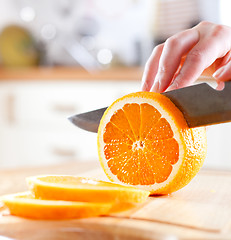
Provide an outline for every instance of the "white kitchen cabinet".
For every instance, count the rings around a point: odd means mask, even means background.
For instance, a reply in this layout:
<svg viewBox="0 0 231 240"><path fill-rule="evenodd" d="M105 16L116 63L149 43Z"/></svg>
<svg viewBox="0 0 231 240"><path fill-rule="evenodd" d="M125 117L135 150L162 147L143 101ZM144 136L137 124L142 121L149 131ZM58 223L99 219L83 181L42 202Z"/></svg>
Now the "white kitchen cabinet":
<svg viewBox="0 0 231 240"><path fill-rule="evenodd" d="M204 163L204 167L220 169L226 170L225 169L230 170L231 168L231 122L229 123L221 124L209 126L207 128L207 136L208 150L206 159Z"/></svg>
<svg viewBox="0 0 231 240"><path fill-rule="evenodd" d="M6 167L30 165L40 165L65 162L70 161L80 161L97 160L97 135L77 128L67 120L67 116L103 107L112 103L115 99L128 93L140 90L140 81L125 81L101 80L71 80L47 81L43 80L39 81L34 80L0 81L0 167ZM203 167L226 169L231 169L231 144L230 140L231 130L231 123L226 123L207 127L208 148L208 153Z"/></svg>
<svg viewBox="0 0 231 240"><path fill-rule="evenodd" d="M79 160L85 161L90 160L97 160L97 135L77 128L67 120L67 117L77 113L92 110L106 106L110 104L117 98L123 95L140 89L140 81L127 81L99 80L95 81L91 80L75 81L71 80L47 81L36 81L0 81L0 112L1 116L0 121L0 166L5 167L32 165L40 165Z"/></svg>

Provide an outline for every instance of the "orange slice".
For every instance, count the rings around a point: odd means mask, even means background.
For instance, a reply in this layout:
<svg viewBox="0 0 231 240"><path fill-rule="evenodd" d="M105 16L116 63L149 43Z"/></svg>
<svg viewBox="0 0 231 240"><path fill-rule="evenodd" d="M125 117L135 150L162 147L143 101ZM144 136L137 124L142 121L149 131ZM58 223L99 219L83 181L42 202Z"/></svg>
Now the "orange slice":
<svg viewBox="0 0 231 240"><path fill-rule="evenodd" d="M45 176L36 176L27 178L27 182L30 190L32 191L36 198L44 199L59 200L73 201L90 202L118 202L141 203L146 200L150 193L149 191L141 190L134 187L123 186L118 184L86 178L68 175L47 175Z"/></svg>
<svg viewBox="0 0 231 240"><path fill-rule="evenodd" d="M90 217L108 214L111 208L112 208L112 204L108 203L93 203L64 201L44 200L35 199L31 193L27 192L12 194L3 196L0 200L2 201L9 210L12 215L28 218L35 219L70 219L77 218Z"/></svg>
<svg viewBox="0 0 231 240"><path fill-rule="evenodd" d="M179 109L166 97L158 93L146 92L139 92L127 95L115 101L105 112L101 120L98 132L98 151L100 162L106 174L111 181L131 186L132 185L149 191L153 194L167 194L175 191L185 186L197 173L201 167L205 158L207 145L205 128L189 128L183 115Z"/></svg>

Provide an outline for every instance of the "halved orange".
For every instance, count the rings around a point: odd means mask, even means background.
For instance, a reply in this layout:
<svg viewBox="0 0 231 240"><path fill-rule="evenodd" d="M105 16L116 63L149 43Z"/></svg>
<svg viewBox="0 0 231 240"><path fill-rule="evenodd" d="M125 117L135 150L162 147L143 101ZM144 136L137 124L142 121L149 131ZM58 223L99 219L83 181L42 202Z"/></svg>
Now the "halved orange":
<svg viewBox="0 0 231 240"><path fill-rule="evenodd" d="M12 194L3 196L0 200L2 201L9 210L12 215L28 218L35 219L70 219L77 218L90 217L108 214L112 208L112 204L108 203L101 203L79 202L63 201L47 200L43 200L37 199L29 192L24 192L22 193Z"/></svg>
<svg viewBox="0 0 231 240"><path fill-rule="evenodd" d="M183 115L179 109L165 96L157 93L147 92L138 92L129 94L115 101L105 112L101 120L98 132L98 151L100 162L106 174L111 181L130 186L132 185L149 191L153 194L167 194L175 191L185 186L197 173L201 167L205 158L207 146L205 127L195 128L189 128Z"/></svg>
<svg viewBox="0 0 231 240"><path fill-rule="evenodd" d="M42 199L61 200L71 201L92 202L115 202L140 203L146 200L150 193L149 191L141 190L134 187L123 186L121 185L109 182L97 180L70 175L46 175L44 176L38 176L30 177L26 179L30 190L32 191L36 198Z"/></svg>

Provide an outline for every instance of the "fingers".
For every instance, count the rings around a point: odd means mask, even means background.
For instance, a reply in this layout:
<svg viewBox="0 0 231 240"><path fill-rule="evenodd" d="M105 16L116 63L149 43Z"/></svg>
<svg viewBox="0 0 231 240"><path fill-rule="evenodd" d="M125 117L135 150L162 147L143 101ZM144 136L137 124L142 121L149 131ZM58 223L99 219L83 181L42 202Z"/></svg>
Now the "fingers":
<svg viewBox="0 0 231 240"><path fill-rule="evenodd" d="M198 31L194 29L190 29L183 32L179 33L174 36L170 38L165 42L164 47L162 53L160 57L158 71L155 78L154 84L151 89L151 91L160 92L162 92L171 84L172 80L180 65L182 57L196 44L199 39L199 35Z"/></svg>
<svg viewBox="0 0 231 240"><path fill-rule="evenodd" d="M143 75L142 79L142 83L141 87L142 91L150 91L150 90L152 86L158 69L160 56L161 56L164 45L165 44L161 44L154 48L154 49L145 66L144 74Z"/></svg>
<svg viewBox="0 0 231 240"><path fill-rule="evenodd" d="M231 79L231 28L226 26L206 22L202 22L195 27L177 34L171 37L163 44L156 47L149 59L145 67L142 83L142 90L149 91L161 92L187 86L193 83L202 73L205 70L216 78L218 82L229 80ZM186 56L183 64L181 63L184 56Z"/></svg>
<svg viewBox="0 0 231 240"><path fill-rule="evenodd" d="M187 55L186 59L179 73L174 80L172 85L167 89L170 90L187 86L194 82L200 76L204 70L210 66L215 60L226 55L228 48L230 51L230 46L227 42L227 36L230 42L231 36L227 35L223 28L211 29L210 34L206 33L203 37L203 30L201 33L201 38L200 40ZM224 78L227 78L227 75L231 76L231 70L219 68L222 70L216 72L217 78L222 79L222 77L218 75L222 72Z"/></svg>
<svg viewBox="0 0 231 240"><path fill-rule="evenodd" d="M217 85L216 90L223 90L225 86L224 82L219 82Z"/></svg>
<svg viewBox="0 0 231 240"><path fill-rule="evenodd" d="M214 79L215 77L218 83L225 81L231 80L231 61L227 63L225 63L227 64L223 66L218 69L213 75Z"/></svg>
<svg viewBox="0 0 231 240"><path fill-rule="evenodd" d="M172 90L190 85L193 82L198 78L206 67L208 62L212 62L211 63L215 60L210 58L210 56L209 51L210 47L206 49L206 47L205 43L200 42L189 52L183 65L180 71L176 77L175 78L172 84L168 89L168 90Z"/></svg>

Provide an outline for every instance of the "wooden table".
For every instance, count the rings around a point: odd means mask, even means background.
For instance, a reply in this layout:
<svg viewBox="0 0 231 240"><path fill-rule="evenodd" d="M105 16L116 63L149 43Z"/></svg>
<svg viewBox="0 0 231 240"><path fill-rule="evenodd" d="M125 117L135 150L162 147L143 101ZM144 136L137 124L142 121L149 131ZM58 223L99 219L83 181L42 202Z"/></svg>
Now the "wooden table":
<svg viewBox="0 0 231 240"><path fill-rule="evenodd" d="M109 216L105 216L94 218L80 219L60 221L42 221L26 219L8 215L4 210L1 211L0 222L0 236L9 237L14 239L33 240L38 240L87 239L118 239L116 240L125 239L158 239L164 240L187 239L231 239L231 173L224 171L201 170L191 183L181 190L168 196L150 197L145 204L139 206L132 210ZM19 169L5 170L0 170L0 195L22 191L26 190L25 177L33 175L46 174L74 174L82 176L89 176L103 179L107 179L96 161L85 163L70 163L63 165Z"/></svg>

